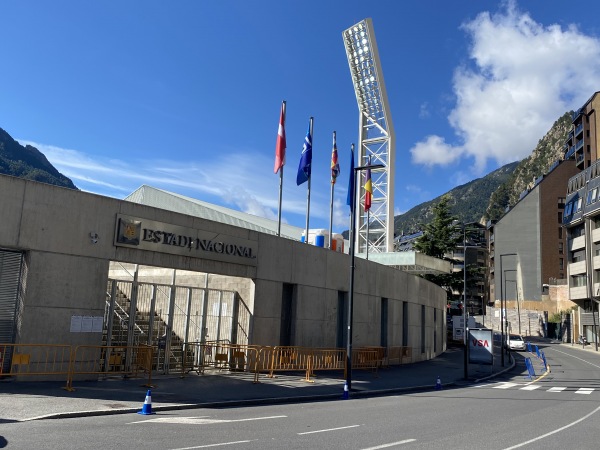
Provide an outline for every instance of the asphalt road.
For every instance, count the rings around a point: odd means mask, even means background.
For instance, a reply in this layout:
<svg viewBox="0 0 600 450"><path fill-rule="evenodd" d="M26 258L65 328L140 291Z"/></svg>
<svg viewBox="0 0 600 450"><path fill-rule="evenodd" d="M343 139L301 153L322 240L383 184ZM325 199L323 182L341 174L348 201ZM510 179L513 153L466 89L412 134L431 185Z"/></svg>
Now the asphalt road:
<svg viewBox="0 0 600 450"><path fill-rule="evenodd" d="M600 438L600 354L562 345L548 345L541 347L551 368L550 373L533 383L526 378L523 356L516 354L519 364L512 372L489 383L439 391L372 398L285 405L277 405L222 409L202 409L165 412L155 416L131 414L2 424L0 430L7 448L40 449L75 448L79 449L120 448L163 449L225 448L238 449L371 449L394 448L419 449L555 449L596 449Z"/></svg>

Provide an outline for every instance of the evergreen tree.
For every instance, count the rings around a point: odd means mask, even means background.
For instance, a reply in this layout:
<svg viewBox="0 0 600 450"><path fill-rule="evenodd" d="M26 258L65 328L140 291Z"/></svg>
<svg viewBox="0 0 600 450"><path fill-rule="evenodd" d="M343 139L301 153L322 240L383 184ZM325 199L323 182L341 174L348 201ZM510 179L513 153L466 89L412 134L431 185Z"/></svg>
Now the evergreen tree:
<svg viewBox="0 0 600 450"><path fill-rule="evenodd" d="M421 226L424 234L416 240L414 246L415 250L427 255L442 259L449 260L446 255L453 252L456 247L462 242L462 238L460 225L457 225L457 216L452 215L450 211L450 197L445 194L433 208L434 215L432 221Z"/></svg>
<svg viewBox="0 0 600 450"><path fill-rule="evenodd" d="M445 194L433 208L434 217L428 224L422 224L423 235L415 241L414 248L417 251L427 255L452 262L454 262L451 256L456 248L461 244L463 239L461 225L457 223L457 216L450 214L450 197ZM462 290L463 271L454 273L434 275L429 273L423 277L443 288L447 291L449 302L452 298L452 290Z"/></svg>

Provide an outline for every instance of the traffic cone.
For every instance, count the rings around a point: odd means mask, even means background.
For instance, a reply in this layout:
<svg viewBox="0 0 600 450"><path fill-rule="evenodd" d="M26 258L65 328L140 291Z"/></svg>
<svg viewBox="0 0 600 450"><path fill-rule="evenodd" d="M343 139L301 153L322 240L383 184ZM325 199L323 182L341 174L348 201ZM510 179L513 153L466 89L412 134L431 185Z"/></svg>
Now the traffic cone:
<svg viewBox="0 0 600 450"><path fill-rule="evenodd" d="M435 390L440 390L442 389L442 385L440 377L438 375L435 386Z"/></svg>
<svg viewBox="0 0 600 450"><path fill-rule="evenodd" d="M343 399L349 399L349 394L347 382L345 381L344 385L343 394Z"/></svg>
<svg viewBox="0 0 600 450"><path fill-rule="evenodd" d="M142 415L147 415L156 414L152 412L151 397L151 392L150 388L147 392L143 406L141 411L136 412Z"/></svg>

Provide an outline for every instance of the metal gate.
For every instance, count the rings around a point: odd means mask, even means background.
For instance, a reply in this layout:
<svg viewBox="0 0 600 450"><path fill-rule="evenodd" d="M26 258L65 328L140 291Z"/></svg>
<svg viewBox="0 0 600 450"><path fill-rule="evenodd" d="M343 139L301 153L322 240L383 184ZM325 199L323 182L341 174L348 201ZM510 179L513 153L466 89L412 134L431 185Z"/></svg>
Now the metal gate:
<svg viewBox="0 0 600 450"><path fill-rule="evenodd" d="M6 343L10 344L14 343L15 337L17 312L20 301L20 289L23 258L23 254L19 252L0 250L0 343ZM7 354L3 355L0 351L0 373L9 367L10 359L10 355Z"/></svg>
<svg viewBox="0 0 600 450"><path fill-rule="evenodd" d="M106 345L131 346L141 344L152 345L158 349L153 368L167 372L181 367L183 346L184 342L217 342L243 344L248 344L248 332L249 313L245 307L240 308L239 296L233 291L220 290L142 282L115 280L108 281L104 326L104 340ZM125 364L131 363L127 355Z"/></svg>

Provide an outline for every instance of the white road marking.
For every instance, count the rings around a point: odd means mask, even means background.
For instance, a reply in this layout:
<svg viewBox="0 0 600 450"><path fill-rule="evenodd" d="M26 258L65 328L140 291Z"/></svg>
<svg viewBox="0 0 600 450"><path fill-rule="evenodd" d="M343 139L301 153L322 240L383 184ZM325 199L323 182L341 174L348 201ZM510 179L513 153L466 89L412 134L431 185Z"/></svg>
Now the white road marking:
<svg viewBox="0 0 600 450"><path fill-rule="evenodd" d="M298 435L302 435L318 433L331 431L335 431L339 430L352 428L361 426L359 425L352 425L350 426L340 427L328 429L319 430L311 431L307 432L297 433Z"/></svg>
<svg viewBox="0 0 600 450"><path fill-rule="evenodd" d="M560 428L527 441L505 449L503 450L512 450L532 443L545 438L554 434L558 433L579 423L583 421L594 414L600 410L600 407L598 407L586 415L575 421Z"/></svg>
<svg viewBox="0 0 600 450"><path fill-rule="evenodd" d="M163 417L140 421L131 422L127 424L152 423L160 423L179 424L200 425L222 423L240 422L272 419L285 418L288 416L283 415L281 416L273 416L252 418L240 419L207 419L208 416L194 417Z"/></svg>
<svg viewBox="0 0 600 450"><path fill-rule="evenodd" d="M394 442L393 443L383 444L378 446L366 448L361 450L376 450L404 444L416 441L416 439L406 439L406 440Z"/></svg>
<svg viewBox="0 0 600 450"><path fill-rule="evenodd" d="M581 388L576 391L575 390L575 394L583 394L587 395L591 394L594 390L593 388Z"/></svg>
<svg viewBox="0 0 600 450"><path fill-rule="evenodd" d="M597 368L600 368L600 366L594 364L587 361L583 359L565 352L560 351L560 350L553 349L551 350L568 356L569 356L579 360Z"/></svg>
<svg viewBox="0 0 600 450"><path fill-rule="evenodd" d="M497 386L492 387L495 389L508 389L518 385L517 383L513 383L507 382Z"/></svg>
<svg viewBox="0 0 600 450"><path fill-rule="evenodd" d="M553 387L547 390L549 392L561 392L567 388L565 387Z"/></svg>
<svg viewBox="0 0 600 450"><path fill-rule="evenodd" d="M172 449L173 450L187 450L205 448L221 446L229 445L233 445L242 443L246 443L253 442L250 440L245 440L241 441L236 441L220 443L196 446L182 448Z"/></svg>
<svg viewBox="0 0 600 450"><path fill-rule="evenodd" d="M532 391L537 389L541 386L539 385L528 385L521 388L519 389L521 390L523 390Z"/></svg>

